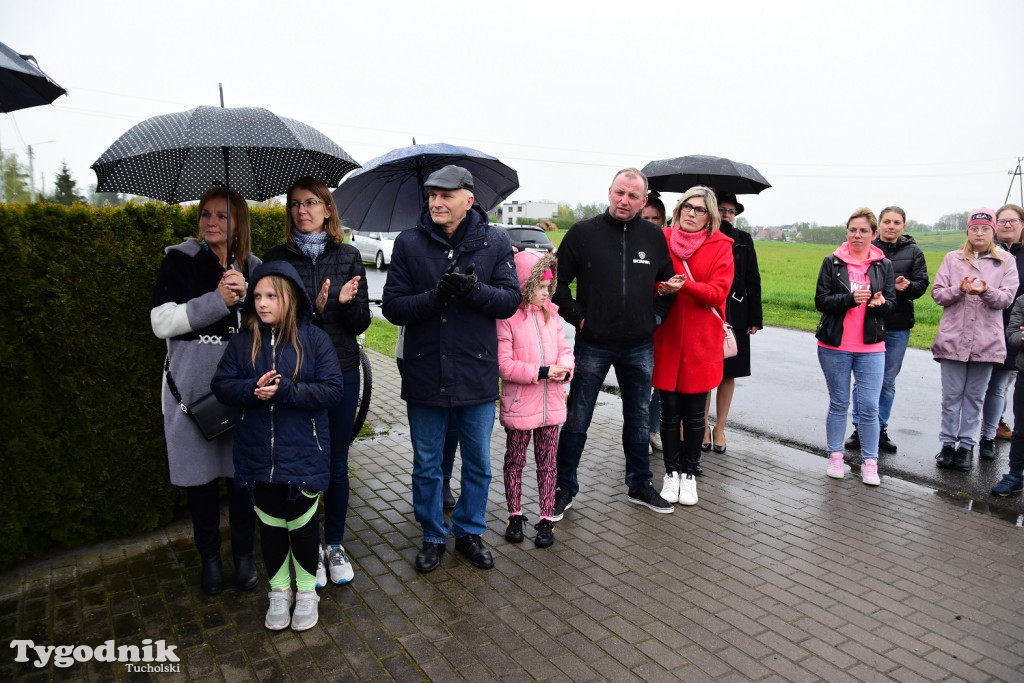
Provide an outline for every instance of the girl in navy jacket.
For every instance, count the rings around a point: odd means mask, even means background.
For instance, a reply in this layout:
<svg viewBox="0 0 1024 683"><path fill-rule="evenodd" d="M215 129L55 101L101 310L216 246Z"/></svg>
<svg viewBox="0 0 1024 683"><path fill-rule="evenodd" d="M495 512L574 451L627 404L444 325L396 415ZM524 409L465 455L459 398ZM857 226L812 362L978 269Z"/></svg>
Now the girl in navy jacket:
<svg viewBox="0 0 1024 683"><path fill-rule="evenodd" d="M212 388L220 402L244 407L234 440L235 484L250 488L261 528L262 550L272 589L265 625L269 629L307 630L318 622L315 583L318 549L318 500L330 481L328 409L341 401L343 385L339 361L329 336L311 324L311 305L296 270L287 262L272 262L256 268L245 304L244 330L232 337L212 381ZM292 596L289 557L294 566L297 595Z"/></svg>

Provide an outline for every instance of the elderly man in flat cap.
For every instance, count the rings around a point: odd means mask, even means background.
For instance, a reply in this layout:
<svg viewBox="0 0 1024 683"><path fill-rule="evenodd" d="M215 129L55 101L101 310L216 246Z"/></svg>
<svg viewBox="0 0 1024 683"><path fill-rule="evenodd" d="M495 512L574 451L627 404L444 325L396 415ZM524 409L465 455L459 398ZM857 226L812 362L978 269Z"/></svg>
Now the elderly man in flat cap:
<svg viewBox="0 0 1024 683"><path fill-rule="evenodd" d="M493 558L481 538L486 529L485 514L491 474L489 446L499 394L496 320L512 316L522 300L510 242L504 232L489 226L487 215L474 201L472 175L465 169L451 164L431 174L424 183L428 196L428 205L415 228L402 232L395 241L392 262L383 292L383 314L393 324L406 326L401 397L406 403L414 456L412 479L414 514L423 531L423 545L415 560L418 572L432 572L440 563L449 533L455 536L455 549L473 565L484 570L493 566ZM450 415L457 421L462 458L461 492L448 525L442 511L442 448Z"/></svg>

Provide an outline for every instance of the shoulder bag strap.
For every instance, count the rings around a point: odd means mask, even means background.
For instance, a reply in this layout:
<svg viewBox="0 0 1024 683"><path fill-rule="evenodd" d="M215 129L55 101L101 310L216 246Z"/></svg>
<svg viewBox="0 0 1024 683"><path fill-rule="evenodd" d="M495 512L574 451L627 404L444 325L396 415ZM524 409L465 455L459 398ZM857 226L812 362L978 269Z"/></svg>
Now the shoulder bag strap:
<svg viewBox="0 0 1024 683"><path fill-rule="evenodd" d="M684 266L688 279L697 282L693 277L691 272L688 266L688 262L684 260L683 262ZM710 309L718 319L724 323L724 321L719 313L716 308L712 307L706 307Z"/></svg>
<svg viewBox="0 0 1024 683"><path fill-rule="evenodd" d="M169 361L169 354L165 359L165 374L168 387L183 412L187 412L187 409L177 388L173 380L171 373Z"/></svg>

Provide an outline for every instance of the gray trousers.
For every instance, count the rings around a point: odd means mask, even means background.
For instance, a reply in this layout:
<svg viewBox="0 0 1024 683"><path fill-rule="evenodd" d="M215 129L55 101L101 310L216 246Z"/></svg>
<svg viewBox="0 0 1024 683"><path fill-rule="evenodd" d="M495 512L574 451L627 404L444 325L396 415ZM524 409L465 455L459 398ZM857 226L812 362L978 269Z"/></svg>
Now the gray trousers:
<svg viewBox="0 0 1024 683"><path fill-rule="evenodd" d="M941 408L940 444L945 445L960 446L970 448L975 446L982 418L982 411L988 384L994 365L989 363L940 359L942 399Z"/></svg>

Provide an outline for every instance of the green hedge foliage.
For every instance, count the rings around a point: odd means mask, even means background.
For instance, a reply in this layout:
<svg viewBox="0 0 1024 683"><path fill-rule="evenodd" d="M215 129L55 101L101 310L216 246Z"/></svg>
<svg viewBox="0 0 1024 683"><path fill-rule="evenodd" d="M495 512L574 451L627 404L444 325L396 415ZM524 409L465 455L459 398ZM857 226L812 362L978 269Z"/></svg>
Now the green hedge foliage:
<svg viewBox="0 0 1024 683"><path fill-rule="evenodd" d="M176 506L184 502L183 492L168 481L159 396L165 344L151 333L148 303L165 247L197 233L197 208L150 204L100 208L44 204L0 205L0 288L5 300L0 309L0 384L4 389L0 410L0 569L50 551L151 530L169 521ZM253 251L259 256L283 238L284 209L252 209Z"/></svg>

